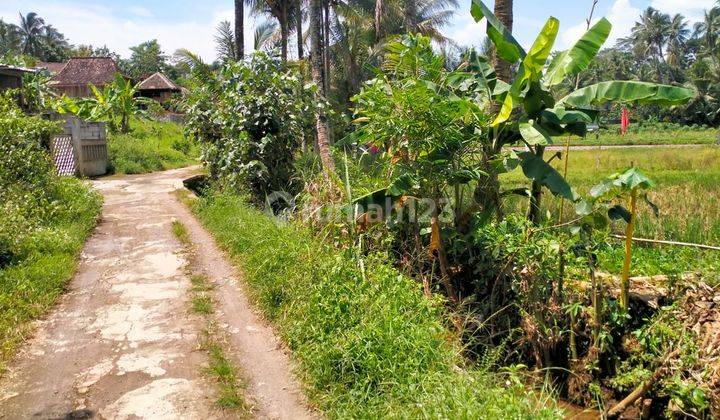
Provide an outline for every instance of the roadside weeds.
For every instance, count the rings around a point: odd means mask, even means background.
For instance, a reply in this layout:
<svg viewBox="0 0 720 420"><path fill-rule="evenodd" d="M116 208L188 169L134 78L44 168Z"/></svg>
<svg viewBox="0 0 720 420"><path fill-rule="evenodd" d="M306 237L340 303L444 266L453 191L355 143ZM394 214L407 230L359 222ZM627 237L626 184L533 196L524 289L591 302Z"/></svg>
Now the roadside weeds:
<svg viewBox="0 0 720 420"><path fill-rule="evenodd" d="M193 268L192 257L186 269L188 272L192 286L191 310L205 319L205 325L200 334L200 348L208 354L208 366L202 371L216 382L218 394L216 404L224 409L231 410L242 418L249 418L253 412L253 406L245 397L244 392L247 386L247 382L242 376L240 370L227 355L228 342L225 333L216 321L212 295L213 287L205 275L195 272ZM172 231L183 246L186 253L193 255L193 245L186 227L178 220L172 220Z"/></svg>

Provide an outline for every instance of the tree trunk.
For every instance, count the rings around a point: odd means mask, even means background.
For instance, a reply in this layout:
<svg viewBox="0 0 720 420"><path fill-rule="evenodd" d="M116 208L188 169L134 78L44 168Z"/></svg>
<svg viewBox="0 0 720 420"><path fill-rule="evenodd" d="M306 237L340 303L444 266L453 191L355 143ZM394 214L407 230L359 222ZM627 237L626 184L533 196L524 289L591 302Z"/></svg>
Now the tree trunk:
<svg viewBox="0 0 720 420"><path fill-rule="evenodd" d="M415 19L417 15L417 5L416 0L405 0L404 15L404 25L406 33L415 33L417 30L417 26L415 23Z"/></svg>
<svg viewBox="0 0 720 420"><path fill-rule="evenodd" d="M235 24L234 31L236 52L236 56L237 60L242 60L244 57L244 0L234 0L235 14Z"/></svg>
<svg viewBox="0 0 720 420"><path fill-rule="evenodd" d="M501 23L511 32L513 27L513 0L495 0L494 13ZM510 82L511 74L511 64L501 59L496 52L493 55L493 61L498 80L499 79L506 82Z"/></svg>
<svg viewBox="0 0 720 420"><path fill-rule="evenodd" d="M297 49L298 59L302 59L304 54L304 48L302 26L303 21L302 16L302 0L297 0L296 9L296 25L297 45Z"/></svg>
<svg viewBox="0 0 720 420"><path fill-rule="evenodd" d="M330 79L331 75L330 68L330 21L329 0L324 0L323 4L324 10L324 26L323 30L324 40L323 56L324 62L324 70L325 92L327 96L330 91Z"/></svg>
<svg viewBox="0 0 720 420"><path fill-rule="evenodd" d="M376 43L380 41L382 37L382 30L381 26L383 10L383 0L376 0L375 9L375 23L374 21L375 29L375 33Z"/></svg>
<svg viewBox="0 0 720 420"><path fill-rule="evenodd" d="M323 15L322 0L310 0L310 24L311 46L311 70L313 81L317 86L317 98L318 102L326 102L326 97L323 64L323 41L321 32L322 28ZM328 137L329 128L328 130L327 118L323 109L318 107L316 114L317 146L326 175L335 170L330 151Z"/></svg>
<svg viewBox="0 0 720 420"><path fill-rule="evenodd" d="M287 62L288 37L288 15L287 4L282 4L280 12L280 19L279 19L281 34L281 58L283 62Z"/></svg>

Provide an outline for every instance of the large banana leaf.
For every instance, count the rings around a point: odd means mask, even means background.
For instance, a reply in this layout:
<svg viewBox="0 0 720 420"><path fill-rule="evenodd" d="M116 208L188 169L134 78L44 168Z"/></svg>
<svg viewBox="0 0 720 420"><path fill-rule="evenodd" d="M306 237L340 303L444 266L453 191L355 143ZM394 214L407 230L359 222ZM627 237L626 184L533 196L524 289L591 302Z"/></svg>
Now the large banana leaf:
<svg viewBox="0 0 720 420"><path fill-rule="evenodd" d="M582 108L593 106L600 106L610 102L641 104L652 104L666 106L683 104L693 98L695 94L692 90L680 87L643 82L631 81L608 81L588 86L575 91L562 99L556 104L560 106Z"/></svg>
<svg viewBox="0 0 720 420"><path fill-rule="evenodd" d="M520 164L525 176L548 188L555 195L560 196L573 202L577 200L577 195L573 192L571 187L558 171L540 157L530 152L523 152L518 154L521 160Z"/></svg>
<svg viewBox="0 0 720 420"><path fill-rule="evenodd" d="M514 107L519 101L520 94L525 86L527 81L539 80L542 74L542 70L546 62L554 44L559 28L559 22L556 18L550 17L536 39L531 48L529 53L525 56L516 76L497 116L493 123L494 127L508 120Z"/></svg>
<svg viewBox="0 0 720 420"><path fill-rule="evenodd" d="M512 35L510 31L504 26L484 3L480 0L472 0L471 5L471 14L477 23L485 17L488 22L488 35L495 44L497 52L504 60L514 63L526 56L526 52L519 43Z"/></svg>
<svg viewBox="0 0 720 420"><path fill-rule="evenodd" d="M529 122L525 123L519 123L519 131L521 135L527 144L532 145L540 145L544 146L552 143L552 139L543 127L534 122Z"/></svg>
<svg viewBox="0 0 720 420"><path fill-rule="evenodd" d="M545 77L545 84L548 86L554 86L560 84L566 78L577 74L587 68L609 36L612 26L607 19L603 18L591 28L569 49L557 55L553 60L548 68Z"/></svg>

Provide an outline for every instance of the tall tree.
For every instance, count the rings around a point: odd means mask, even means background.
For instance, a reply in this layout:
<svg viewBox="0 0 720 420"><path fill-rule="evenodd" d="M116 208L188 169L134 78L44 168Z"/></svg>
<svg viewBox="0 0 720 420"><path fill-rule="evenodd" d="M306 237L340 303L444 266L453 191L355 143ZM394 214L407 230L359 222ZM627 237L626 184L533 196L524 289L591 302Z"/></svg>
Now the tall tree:
<svg viewBox="0 0 720 420"><path fill-rule="evenodd" d="M295 28L297 39L297 53L298 59L303 59L304 52L303 29L302 31L303 19L303 0L296 0L295 17Z"/></svg>
<svg viewBox="0 0 720 420"><path fill-rule="evenodd" d="M22 40L20 30L15 24L7 23L0 19L0 51L14 53L20 52Z"/></svg>
<svg viewBox="0 0 720 420"><path fill-rule="evenodd" d="M223 21L218 24L215 36L216 50L219 60L224 62L231 61L236 61L240 59L237 53L237 41L229 21Z"/></svg>
<svg viewBox="0 0 720 420"><path fill-rule="evenodd" d="M667 62L671 67L678 68L683 64L686 53L686 46L690 33L687 22L682 14L675 14L672 18L668 28L667 51Z"/></svg>
<svg viewBox="0 0 720 420"><path fill-rule="evenodd" d="M154 39L130 48L132 52L130 59L126 62L128 74L133 77L137 77L156 72L164 72L168 73L172 70L168 63L168 58L163 52L157 40Z"/></svg>
<svg viewBox="0 0 720 420"><path fill-rule="evenodd" d="M277 20L280 28L281 36L281 57L283 61L287 61L288 50L289 28L290 19L293 18L293 22L295 21L294 12L297 8L294 4L295 0L247 0L254 14L264 14L269 15Z"/></svg>
<svg viewBox="0 0 720 420"><path fill-rule="evenodd" d="M411 33L416 33L417 29L416 21L415 20L417 16L417 0L404 0L404 8L403 25L406 32Z"/></svg>
<svg viewBox="0 0 720 420"><path fill-rule="evenodd" d="M24 16L20 13L20 23L19 27L22 38L22 52L25 54L37 56L41 55L41 39L44 33L45 22L37 13L31 12Z"/></svg>
<svg viewBox="0 0 720 420"><path fill-rule="evenodd" d="M513 0L495 0L494 9L494 14L507 29L512 33L513 25ZM509 82L511 78L511 64L503 60L495 53L493 57L494 66L498 79L507 82Z"/></svg>
<svg viewBox="0 0 720 420"><path fill-rule="evenodd" d="M313 81L317 87L317 97L319 102L325 103L327 99L325 88L323 54L323 38L322 34L323 18L323 0L310 0L310 16L309 16L311 43L311 70ZM319 106L316 115L317 146L323 166L327 174L335 169L330 152L329 137L329 128L326 114L323 106Z"/></svg>
<svg viewBox="0 0 720 420"><path fill-rule="evenodd" d="M235 23L234 28L235 48L236 46L235 55L236 60L242 60L244 57L244 0L234 0Z"/></svg>

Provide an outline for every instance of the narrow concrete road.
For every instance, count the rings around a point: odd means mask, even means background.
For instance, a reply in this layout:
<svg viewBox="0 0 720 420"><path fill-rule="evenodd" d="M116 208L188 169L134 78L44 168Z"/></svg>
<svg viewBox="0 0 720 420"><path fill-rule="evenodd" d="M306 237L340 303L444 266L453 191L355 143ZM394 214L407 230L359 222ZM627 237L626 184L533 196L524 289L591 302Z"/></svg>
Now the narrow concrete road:
<svg viewBox="0 0 720 420"><path fill-rule="evenodd" d="M255 416L265 418L300 418L311 416L292 376L289 361L271 330L255 316L235 280L237 276L207 234L171 193L182 186L182 180L193 172L193 167L148 175L101 179L92 183L105 197L102 220L85 247L77 273L59 304L44 321L39 322L35 336L26 343L0 382L0 419L27 419L99 418L106 419L198 419L235 417L234 413L220 410L215 404L215 386L202 374L208 356L199 348L199 335L204 321L190 313L188 266L196 259L204 263L201 267L214 282L222 281L217 298L223 311L218 320L227 330L237 348L228 349L238 363L241 372L249 372L248 400L256 406ZM192 239L200 238L204 244L191 258L170 230L173 217L191 225ZM247 355L248 349L258 354Z"/></svg>

